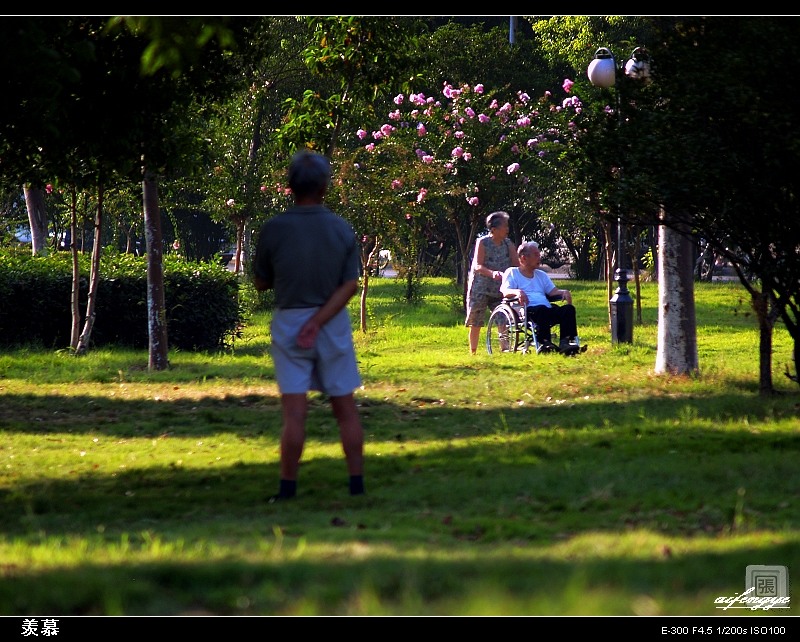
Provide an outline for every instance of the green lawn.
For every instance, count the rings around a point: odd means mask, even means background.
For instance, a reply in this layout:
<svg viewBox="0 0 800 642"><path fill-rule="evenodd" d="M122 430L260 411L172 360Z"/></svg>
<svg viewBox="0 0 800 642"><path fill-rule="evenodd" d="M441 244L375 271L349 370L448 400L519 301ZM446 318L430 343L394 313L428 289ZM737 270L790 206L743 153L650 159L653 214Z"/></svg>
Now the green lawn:
<svg viewBox="0 0 800 642"><path fill-rule="evenodd" d="M758 333L744 289L737 283L696 284L700 376L656 376L657 284L642 285L642 321L635 326L633 344L611 345L604 283L570 282L586 353L578 356L469 353L457 287L445 278L424 281L425 302L414 307L401 302L402 282L381 278L370 280L366 333L355 332L364 385L357 393L366 431L366 496L351 498L336 426L324 397L313 395L297 499L272 505L265 500L278 488L280 406L269 353L268 315L254 317L231 353L170 352L170 370L148 373L146 352L98 349L81 358L30 346L0 353L0 615L550 615L717 615L771 618L797 614L797 604L782 610L717 609L715 599L742 593L748 565L786 566L790 580L800 578L800 388L782 375L791 358L791 338L780 324L774 336L773 374L778 396L758 395ZM352 301L353 323L358 327L358 300Z"/></svg>

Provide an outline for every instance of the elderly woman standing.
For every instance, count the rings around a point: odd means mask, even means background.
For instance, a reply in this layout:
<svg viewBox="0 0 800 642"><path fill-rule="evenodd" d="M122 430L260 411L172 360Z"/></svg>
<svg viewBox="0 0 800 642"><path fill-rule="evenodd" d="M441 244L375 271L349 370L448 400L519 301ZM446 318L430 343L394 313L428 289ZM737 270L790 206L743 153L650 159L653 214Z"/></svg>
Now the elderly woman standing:
<svg viewBox="0 0 800 642"><path fill-rule="evenodd" d="M501 210L488 215L485 222L490 234L476 239L471 269L469 273L467 294L465 326L469 327L469 345L471 353L476 354L481 330L485 323L488 312L503 299L499 288L506 268L519 266L519 260L515 244L508 238L509 228L509 215Z"/></svg>

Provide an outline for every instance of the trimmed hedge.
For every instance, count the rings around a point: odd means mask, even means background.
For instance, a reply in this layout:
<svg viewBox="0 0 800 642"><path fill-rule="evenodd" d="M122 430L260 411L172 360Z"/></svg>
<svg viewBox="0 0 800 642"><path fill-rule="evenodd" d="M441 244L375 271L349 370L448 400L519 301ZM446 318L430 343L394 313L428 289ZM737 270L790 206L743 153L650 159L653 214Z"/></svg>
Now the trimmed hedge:
<svg viewBox="0 0 800 642"><path fill-rule="evenodd" d="M47 256L32 256L29 250L4 249L0 254L0 345L40 344L58 349L69 347L71 323L72 260L69 252L54 253ZM169 346L185 350L226 349L240 336L245 314L239 295L239 278L217 262L198 263L167 255L163 258L165 308ZM149 344L147 302L147 259L128 254L112 253L101 256L100 274L91 344L97 346L112 344L146 349ZM85 320L90 270L90 256L82 253L79 257L81 330Z"/></svg>

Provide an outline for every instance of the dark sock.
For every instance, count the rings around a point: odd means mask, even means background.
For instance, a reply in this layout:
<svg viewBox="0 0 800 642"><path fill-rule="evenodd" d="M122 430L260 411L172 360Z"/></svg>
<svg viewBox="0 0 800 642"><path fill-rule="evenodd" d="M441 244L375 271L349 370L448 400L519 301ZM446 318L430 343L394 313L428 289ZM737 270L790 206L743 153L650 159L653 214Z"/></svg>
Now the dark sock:
<svg viewBox="0 0 800 642"><path fill-rule="evenodd" d="M349 489L351 495L360 495L365 493L363 475L351 475L349 479Z"/></svg>
<svg viewBox="0 0 800 642"><path fill-rule="evenodd" d="M297 483L296 480L292 480L280 479L280 485L279 490L278 497L283 498L293 498L296 494Z"/></svg>

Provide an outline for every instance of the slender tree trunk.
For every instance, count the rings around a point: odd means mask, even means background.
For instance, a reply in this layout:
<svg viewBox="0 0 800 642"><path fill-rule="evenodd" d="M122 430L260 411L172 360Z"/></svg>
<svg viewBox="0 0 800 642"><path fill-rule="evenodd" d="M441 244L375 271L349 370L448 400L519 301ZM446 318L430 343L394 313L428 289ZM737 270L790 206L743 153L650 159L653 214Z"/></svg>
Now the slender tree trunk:
<svg viewBox="0 0 800 642"><path fill-rule="evenodd" d="M169 368L163 268L163 247L157 181L156 177L145 167L143 173L143 202L147 260L147 292L149 351L149 370L160 371Z"/></svg>
<svg viewBox="0 0 800 642"><path fill-rule="evenodd" d="M659 310L657 352L655 374L689 375L699 373L699 360L697 347L693 268L692 243L688 236L662 224L659 229ZM666 215L662 209L661 220L665 220Z"/></svg>
<svg viewBox="0 0 800 642"><path fill-rule="evenodd" d="M103 186L101 184L98 188L98 196L94 229L94 243L91 258L91 267L87 303L86 316L83 329L78 340L77 346L75 351L76 355L82 355L87 353L96 316L96 301L99 282L100 259L102 252L102 228L104 196ZM73 277L75 268L73 266Z"/></svg>
<svg viewBox="0 0 800 642"><path fill-rule="evenodd" d="M759 292L751 289L751 304L756 314L759 327L759 392L763 397L775 393L772 376L772 358L773 330L777 315L771 310L769 294L765 291Z"/></svg>
<svg viewBox="0 0 800 642"><path fill-rule="evenodd" d="M638 324L642 324L641 282L641 272L639 266L639 257L641 253L642 242L640 233L632 234L630 227L627 238L632 239L632 250L629 256L630 263L632 267L636 296L635 295L636 307L636 320Z"/></svg>
<svg viewBox="0 0 800 642"><path fill-rule="evenodd" d="M32 250L33 255L46 255L48 251L47 246L47 242L48 222L44 199L44 194L41 188L33 186L29 184L25 184L23 188L28 216L31 230Z"/></svg>
<svg viewBox="0 0 800 642"><path fill-rule="evenodd" d="M603 235L605 250L605 270L604 268L607 291L606 301L610 301L614 291L613 282L615 267L616 256L612 234L612 222L605 217L601 217L600 221ZM611 311L609 306L608 310L609 318L609 329L611 324Z"/></svg>
<svg viewBox="0 0 800 642"><path fill-rule="evenodd" d="M70 249L72 261L71 309L71 319L72 317L70 340L70 348L75 352L77 351L80 338L80 281L79 256L76 240L77 236L77 193L75 188L71 188L70 229Z"/></svg>

